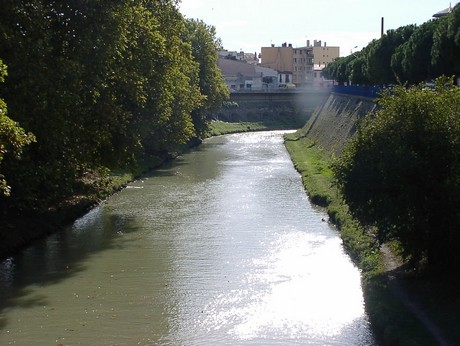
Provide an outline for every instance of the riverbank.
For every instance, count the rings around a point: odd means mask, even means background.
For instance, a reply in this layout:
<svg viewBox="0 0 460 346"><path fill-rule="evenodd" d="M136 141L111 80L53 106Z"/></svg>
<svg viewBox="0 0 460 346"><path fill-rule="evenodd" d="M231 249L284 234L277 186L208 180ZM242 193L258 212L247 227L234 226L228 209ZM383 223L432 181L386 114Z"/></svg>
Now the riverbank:
<svg viewBox="0 0 460 346"><path fill-rule="evenodd" d="M351 218L332 184L332 174L329 165L331 159L326 152L313 143L304 138L299 138L297 134L286 135L286 145L296 168L301 175L306 190L312 202L321 206L326 209L332 223L336 225L343 241L344 247L357 266L362 270L363 282L363 291L365 295L366 310L379 338L384 345L432 345L436 343L424 329L393 295L388 289L389 279L386 270L384 260L374 239L369 235Z"/></svg>
<svg viewBox="0 0 460 346"><path fill-rule="evenodd" d="M337 224L347 251L362 271L366 305L367 311L379 337L384 345L424 345L443 344L438 341L446 338L460 345L460 337L457 325L460 302L457 296L457 286L446 279L433 282L410 274L399 264L390 265L378 250L374 240L357 227L356 223L348 217L347 213L331 184L332 174L329 167L331 155L314 141L307 139L304 131L287 137L286 144L297 169L301 174L308 194L314 203L327 208L331 221ZM23 225L30 233L14 230L13 237L16 243L1 242L2 246L10 244L7 252L2 252L3 258L13 254L37 239L59 230L112 194L121 189L141 174L159 165L170 157L152 158L134 172L114 172L107 178L93 180L92 193L84 196L76 196L72 203L56 207L55 211L46 217L31 221L26 218L21 219ZM278 124L270 124L246 122L227 123L216 121L210 125L210 135L218 135L237 132L271 130L284 128ZM427 324L424 314L429 316L429 322L436 332L437 326L442 326L437 339ZM183 146L176 154L188 150ZM414 308L423 313L414 314ZM416 298L411 302L408 297Z"/></svg>
<svg viewBox="0 0 460 346"><path fill-rule="evenodd" d="M89 211L104 200L127 186L127 184L137 179L147 172L159 167L168 161L184 153L192 147L199 145L200 141L196 140L186 145L178 146L173 153L168 153L161 156L153 156L145 159L136 167L128 169L112 171L108 176L103 175L89 174L81 181L81 191L73 196L39 214L24 212L11 216L9 220L5 220L0 230L0 260L7 258L27 247L35 241L54 233L61 229ZM269 119L264 121L250 122L233 122L211 121L209 125L208 137L219 135L241 132L286 129L291 129L300 127L298 120L292 119Z"/></svg>
<svg viewBox="0 0 460 346"><path fill-rule="evenodd" d="M402 261L388 245L380 248L372 236L368 235L350 216L334 186L330 165L335 155L340 155L341 149L355 129L356 121L373 107L373 101L339 96L331 96L327 103L310 120L298 133L287 135L285 143L295 166L301 175L307 192L312 202L324 207L340 233L345 248L362 272L366 309L377 336L383 345L447 345L460 344L460 333L455 322L459 320L460 302L457 290L459 282L451 282L446 278L437 278L422 276L406 265Z"/></svg>
<svg viewBox="0 0 460 346"><path fill-rule="evenodd" d="M58 342L68 344L90 344L94 340L106 344L136 344L201 345L224 344L233 345L282 345L291 343L324 345L328 344L377 346L363 307L359 271L344 253L338 233L325 220L327 215L308 202L299 177L284 147L282 133L291 131L264 131L212 137L197 148L128 185L125 190L115 195L59 233L40 241L25 252L2 263L2 318L0 340L14 344L48 344Z"/></svg>

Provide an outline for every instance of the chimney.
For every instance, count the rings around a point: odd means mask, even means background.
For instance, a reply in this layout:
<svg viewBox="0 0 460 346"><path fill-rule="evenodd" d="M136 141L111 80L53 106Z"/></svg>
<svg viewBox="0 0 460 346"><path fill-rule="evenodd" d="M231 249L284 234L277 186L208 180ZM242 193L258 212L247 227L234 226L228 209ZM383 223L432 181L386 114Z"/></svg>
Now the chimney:
<svg viewBox="0 0 460 346"><path fill-rule="evenodd" d="M384 17L382 17L381 20L381 37L383 37L384 33Z"/></svg>
<svg viewBox="0 0 460 346"><path fill-rule="evenodd" d="M326 47L326 42L324 42L324 47Z"/></svg>
<svg viewBox="0 0 460 346"><path fill-rule="evenodd" d="M310 40L307 40L307 47L310 47Z"/></svg>

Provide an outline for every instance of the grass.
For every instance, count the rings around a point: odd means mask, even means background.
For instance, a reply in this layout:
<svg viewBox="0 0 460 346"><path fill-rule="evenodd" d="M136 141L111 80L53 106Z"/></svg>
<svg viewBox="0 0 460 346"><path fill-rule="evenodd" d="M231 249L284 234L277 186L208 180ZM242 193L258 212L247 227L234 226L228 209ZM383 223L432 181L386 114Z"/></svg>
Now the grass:
<svg viewBox="0 0 460 346"><path fill-rule="evenodd" d="M364 270L366 275L372 273L381 271L382 267L377 246L373 237L364 231L350 215L346 207L342 202L337 190L333 184L333 176L331 168L332 157L313 142L308 140L297 133L285 135L285 145L297 170L301 175L304 186L311 201L316 204L325 208L332 222L338 226L345 247L353 260L358 266Z"/></svg>
<svg viewBox="0 0 460 346"><path fill-rule="evenodd" d="M268 130L271 128L265 124L261 122L230 122L216 121L212 121L209 126L209 130L208 132L209 136L216 136L225 134L246 132L253 131L259 131Z"/></svg>
<svg viewBox="0 0 460 346"><path fill-rule="evenodd" d="M384 259L373 237L369 234L352 218L333 184L333 177L331 167L333 157L314 142L305 137L301 130L285 136L285 145L297 170L301 174L304 186L312 202L325 208L332 222L336 225L346 250L352 259L362 272L363 282L363 287L366 309L377 337L383 345L418 345L423 346L434 345L438 343L416 315L412 311L408 304L408 300L401 297L401 290L423 307L437 326L443 326L443 331L449 340L460 343L460 332L457 325L460 318L460 300L457 293L456 285L435 284L431 281L425 281L415 277L402 277L396 272L385 272ZM458 297L451 300L445 297ZM398 281L393 281L396 275Z"/></svg>
<svg viewBox="0 0 460 346"><path fill-rule="evenodd" d="M214 136L233 133L237 133L257 131L276 130L297 129L303 126L303 120L292 116L287 117L277 116L279 117L267 118L261 121L253 122L243 121L233 122L229 122L214 120L209 123L209 127L208 136Z"/></svg>

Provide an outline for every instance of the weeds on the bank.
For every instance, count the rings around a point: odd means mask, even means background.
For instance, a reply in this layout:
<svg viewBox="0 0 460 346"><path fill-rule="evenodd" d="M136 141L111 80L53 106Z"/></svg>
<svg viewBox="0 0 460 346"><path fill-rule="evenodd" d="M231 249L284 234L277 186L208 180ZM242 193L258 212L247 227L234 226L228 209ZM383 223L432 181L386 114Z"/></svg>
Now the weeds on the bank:
<svg viewBox="0 0 460 346"><path fill-rule="evenodd" d="M336 189L333 185L330 167L332 158L312 141L305 138L300 131L285 136L285 143L296 168L302 176L304 186L312 202L326 208L330 221L336 225L340 233L345 249L353 260L362 271L364 296L368 314L380 340L385 345L416 345L425 346L437 344L427 329L410 310L406 301L395 294L391 277L399 273L385 272L378 245L370 232L365 232L356 221L351 218ZM402 288L404 292L409 292L411 298L420 303L437 326L442 326L448 340L455 343L460 341L460 332L457 327L457 323L460 317L460 300L457 293L458 285L452 283L447 279L437 282L410 276L404 279L399 278L398 283ZM400 251L397 244L388 244L396 254Z"/></svg>
<svg viewBox="0 0 460 346"><path fill-rule="evenodd" d="M330 168L331 158L324 152L313 142L306 139L295 134L285 135L286 142L286 146L297 170L301 174L304 186L310 199L313 203L326 208L331 221L336 225L341 235L344 245L354 262L363 270L364 276L381 270L377 245L371 235L366 233L351 217L348 213L346 206L343 205L337 190L332 182L332 172Z"/></svg>

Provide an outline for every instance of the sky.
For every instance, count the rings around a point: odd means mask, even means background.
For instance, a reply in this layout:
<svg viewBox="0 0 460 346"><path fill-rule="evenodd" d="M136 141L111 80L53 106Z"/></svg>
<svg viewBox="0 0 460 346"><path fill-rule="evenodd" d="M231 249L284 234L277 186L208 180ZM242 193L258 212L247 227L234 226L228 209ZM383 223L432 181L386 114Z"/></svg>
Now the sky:
<svg viewBox="0 0 460 346"><path fill-rule="evenodd" d="M362 49L371 41L380 37L381 29L381 18L384 17L384 31L411 24L419 25L431 19L433 14L455 5L457 1L450 2L443 0L181 0L179 7L180 11L186 18L199 19L216 28L217 35L222 41L224 49L231 51L260 52L262 47L267 47L272 45L279 46L283 43L290 43L295 47L305 47L308 39L312 45L314 40L326 42L328 46L340 46L340 56L346 56Z"/></svg>

